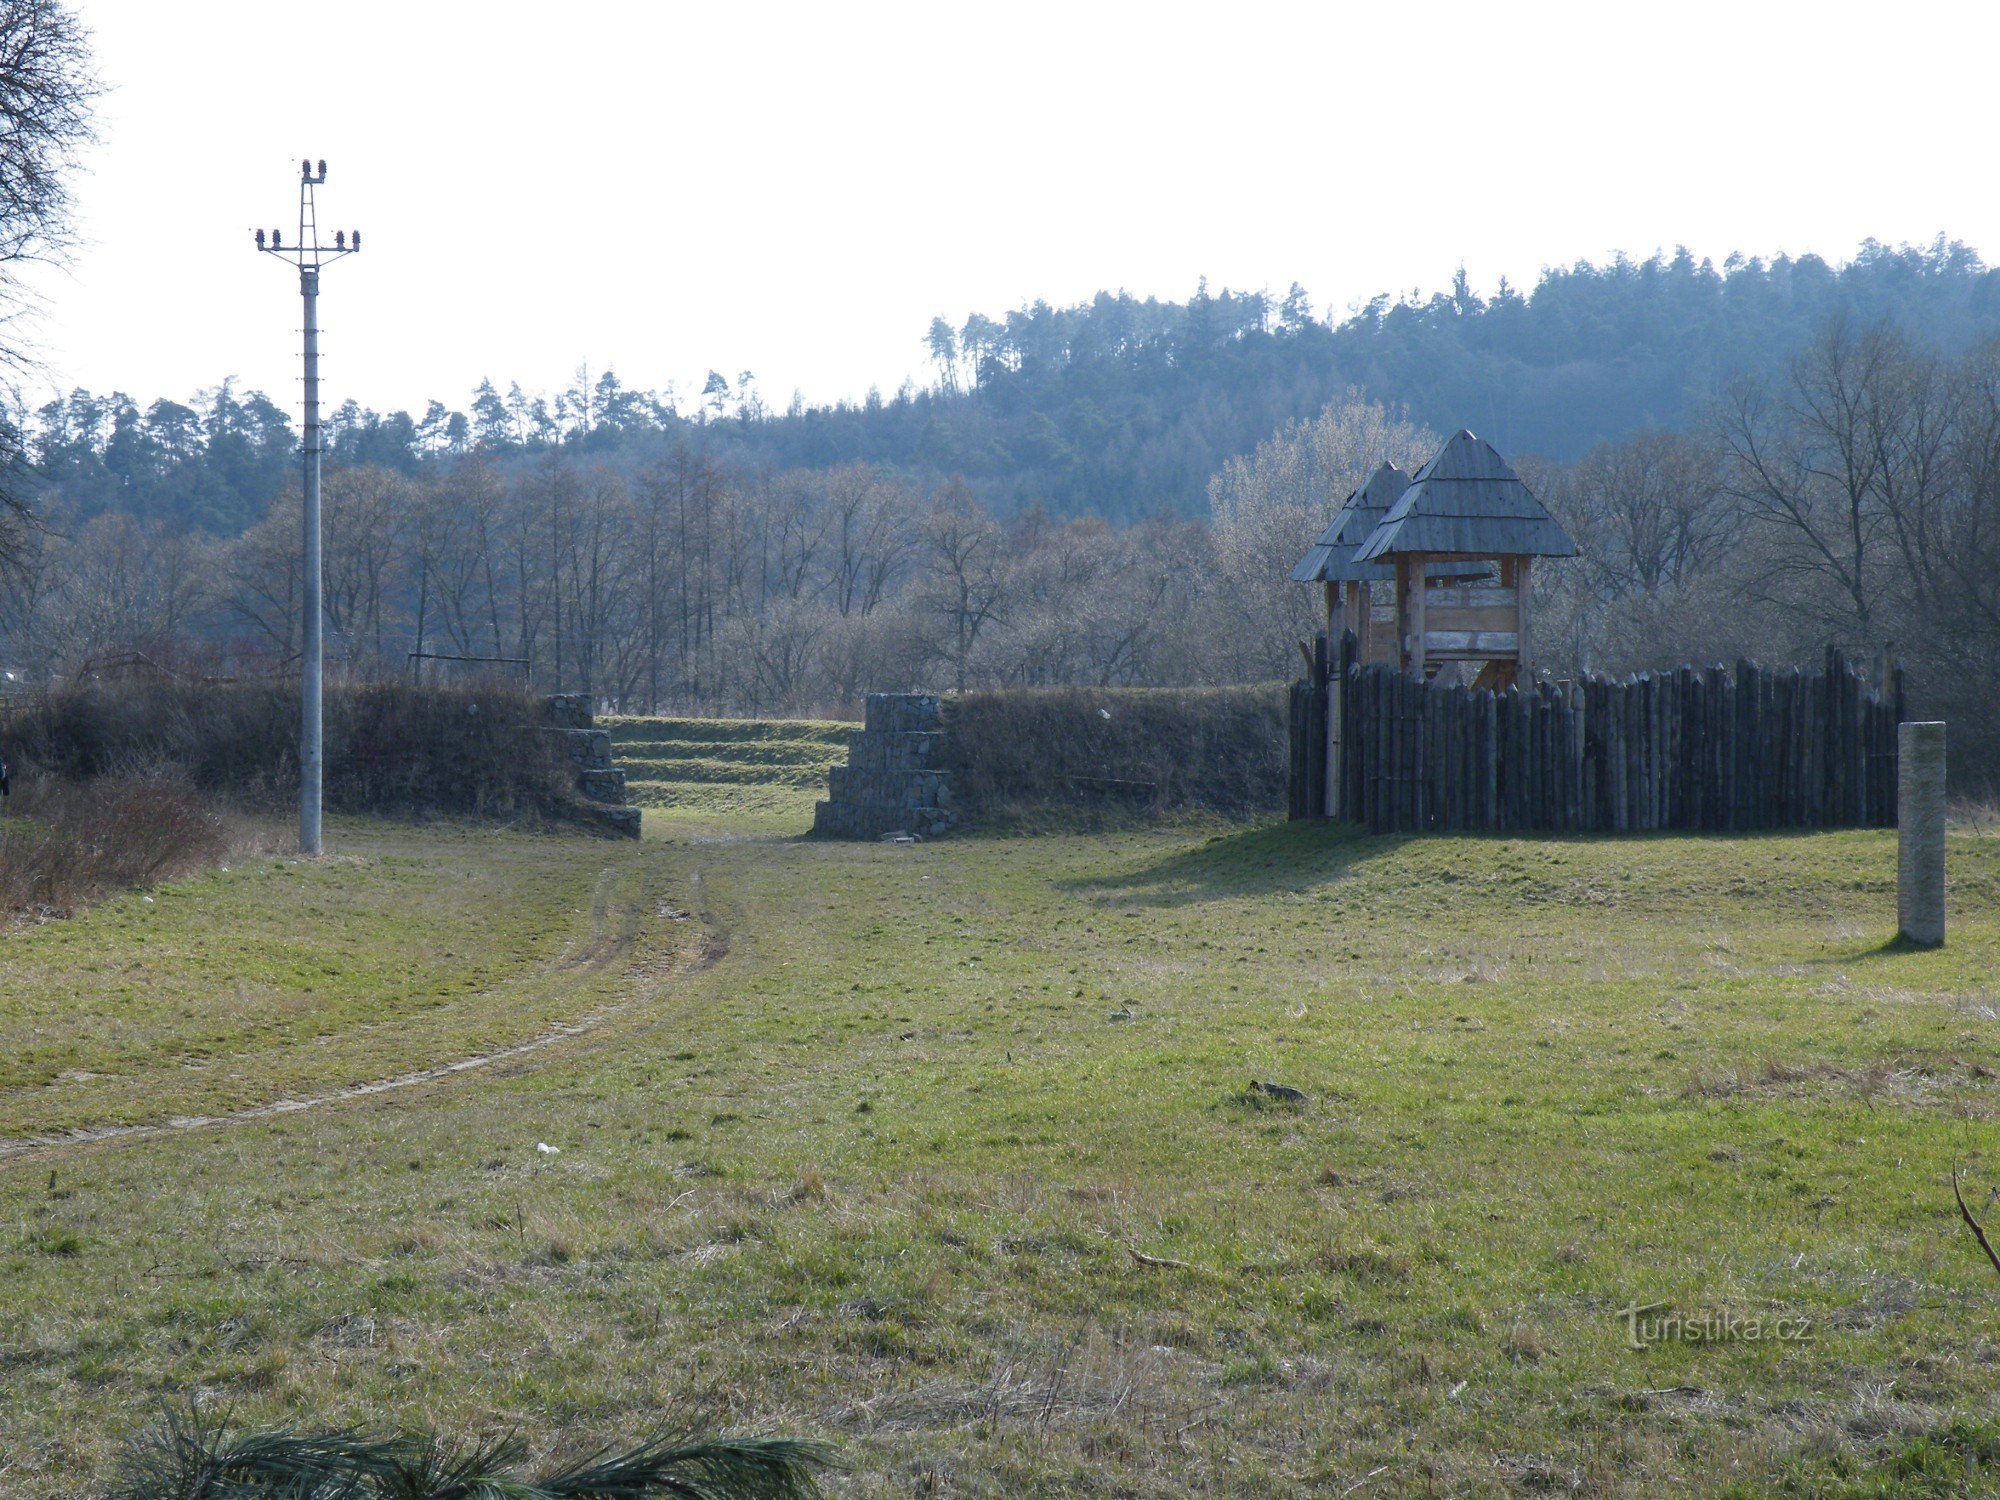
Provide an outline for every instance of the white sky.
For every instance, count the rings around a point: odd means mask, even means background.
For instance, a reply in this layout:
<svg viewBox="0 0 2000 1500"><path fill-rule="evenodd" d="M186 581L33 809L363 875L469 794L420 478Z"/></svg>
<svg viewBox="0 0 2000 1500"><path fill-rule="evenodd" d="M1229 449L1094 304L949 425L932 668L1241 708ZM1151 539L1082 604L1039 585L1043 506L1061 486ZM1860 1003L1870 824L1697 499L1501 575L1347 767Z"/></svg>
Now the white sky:
<svg viewBox="0 0 2000 1500"><path fill-rule="evenodd" d="M814 3L450 0L74 0L93 31L105 83L100 144L76 190L83 245L66 271L41 277L46 385L183 397L232 373L296 410L296 278L250 249L252 225L295 227L297 159L328 159L321 223L365 230L367 251L328 270L322 306L329 400L419 411L432 395L462 409L480 376L555 389L582 363L691 397L707 369L755 370L767 401L828 400L927 376L921 340L929 320L1118 288L1182 299L1204 273L1215 287L1307 287L1319 309L1343 310L1380 290L1438 289L1462 260L1479 288L1553 264L1687 243L1698 255L1813 251L1845 260L1864 237L1926 240L1940 231L2000 251L2000 195L1990 190L1992 65L2000 8L1989 4L1697 3L1346 4Z"/></svg>

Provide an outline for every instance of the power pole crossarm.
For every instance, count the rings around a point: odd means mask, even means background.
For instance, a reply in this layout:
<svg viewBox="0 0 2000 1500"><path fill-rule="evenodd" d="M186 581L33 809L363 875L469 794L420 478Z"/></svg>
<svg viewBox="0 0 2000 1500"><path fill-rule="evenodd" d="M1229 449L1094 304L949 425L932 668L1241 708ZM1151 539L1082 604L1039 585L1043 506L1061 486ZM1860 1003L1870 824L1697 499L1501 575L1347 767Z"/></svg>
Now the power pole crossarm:
<svg viewBox="0 0 2000 1500"><path fill-rule="evenodd" d="M317 227L314 189L326 180L326 161L301 161L299 227L293 244L286 247L280 230L254 231L257 250L284 259L298 269L304 314L303 548L303 632L300 737L300 852L312 857L322 853L323 723L323 573L321 547L321 472L323 444L319 394L317 305L320 271L329 261L360 251L360 231L336 231L332 245L322 244Z"/></svg>

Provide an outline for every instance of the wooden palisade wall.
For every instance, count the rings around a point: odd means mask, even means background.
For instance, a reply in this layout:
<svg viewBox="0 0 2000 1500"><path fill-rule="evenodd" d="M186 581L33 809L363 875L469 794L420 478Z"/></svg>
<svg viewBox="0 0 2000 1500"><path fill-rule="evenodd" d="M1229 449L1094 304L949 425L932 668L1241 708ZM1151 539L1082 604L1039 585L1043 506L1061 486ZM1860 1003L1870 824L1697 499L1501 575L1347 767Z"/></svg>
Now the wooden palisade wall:
<svg viewBox="0 0 2000 1500"><path fill-rule="evenodd" d="M1293 692L1292 817L1328 816L1364 823L1374 832L1473 831L1622 832L1883 826L1895 823L1896 734L1904 709L1900 668L1878 689L1833 649L1819 671L1771 670L1749 662L1611 679L1593 677L1490 691L1426 681L1386 666L1358 664L1350 636L1330 672L1313 671ZM1329 741L1337 758L1328 774Z"/></svg>
<svg viewBox="0 0 2000 1500"><path fill-rule="evenodd" d="M1333 694L1325 638L1316 641L1307 676L1292 685L1289 717L1288 794L1288 817L1293 820L1328 816L1328 775L1329 726L1338 727L1339 722L1330 718L1328 707Z"/></svg>

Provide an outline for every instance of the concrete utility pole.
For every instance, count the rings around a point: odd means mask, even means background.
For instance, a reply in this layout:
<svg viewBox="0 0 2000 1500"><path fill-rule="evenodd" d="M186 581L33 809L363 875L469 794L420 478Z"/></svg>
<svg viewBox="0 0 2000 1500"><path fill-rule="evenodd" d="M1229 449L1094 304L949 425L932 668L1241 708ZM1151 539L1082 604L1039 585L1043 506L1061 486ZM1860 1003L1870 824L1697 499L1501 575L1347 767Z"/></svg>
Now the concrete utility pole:
<svg viewBox="0 0 2000 1500"><path fill-rule="evenodd" d="M284 245L281 231L254 231L257 250L281 257L298 268L304 312L303 557L303 622L301 656L302 703L300 737L300 851L306 855L318 855L322 849L323 576L321 550L321 460L323 447L319 397L317 304L320 271L326 263L361 249L360 231L336 231L332 246L321 244L317 228L314 189L326 179L326 162L302 160L298 234L292 245Z"/></svg>

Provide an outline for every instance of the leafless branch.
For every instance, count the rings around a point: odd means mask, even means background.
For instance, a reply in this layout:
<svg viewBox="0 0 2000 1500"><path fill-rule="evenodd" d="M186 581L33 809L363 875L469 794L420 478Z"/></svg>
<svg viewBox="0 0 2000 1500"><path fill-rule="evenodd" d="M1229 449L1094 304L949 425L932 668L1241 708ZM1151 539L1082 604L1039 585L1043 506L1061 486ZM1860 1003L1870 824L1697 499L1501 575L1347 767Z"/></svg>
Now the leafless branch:
<svg viewBox="0 0 2000 1500"><path fill-rule="evenodd" d="M1985 1231L1970 1210L1963 1197L1960 1187L1960 1171L1955 1162L1952 1178L1954 1196L1961 1216L1997 1273L2000 1273L2000 1254L1996 1252Z"/></svg>

